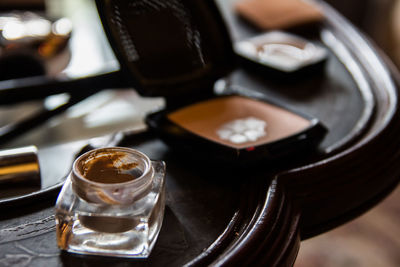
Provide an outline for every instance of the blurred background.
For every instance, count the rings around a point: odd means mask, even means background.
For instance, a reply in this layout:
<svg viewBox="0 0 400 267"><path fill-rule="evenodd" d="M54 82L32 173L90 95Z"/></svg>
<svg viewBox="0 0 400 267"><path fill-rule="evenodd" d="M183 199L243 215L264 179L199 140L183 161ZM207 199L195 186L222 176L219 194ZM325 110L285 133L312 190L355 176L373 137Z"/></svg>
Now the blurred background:
<svg viewBox="0 0 400 267"><path fill-rule="evenodd" d="M340 0L325 0L337 9L354 24L368 35L379 47L385 51L398 66L400 66L400 0L354 0L350 1Z"/></svg>

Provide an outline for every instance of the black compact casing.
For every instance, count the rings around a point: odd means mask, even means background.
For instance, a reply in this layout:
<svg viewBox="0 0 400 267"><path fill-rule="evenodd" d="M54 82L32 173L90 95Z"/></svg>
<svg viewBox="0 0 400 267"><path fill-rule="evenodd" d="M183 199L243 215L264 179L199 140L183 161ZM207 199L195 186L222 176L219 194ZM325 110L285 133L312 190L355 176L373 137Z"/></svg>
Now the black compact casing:
<svg viewBox="0 0 400 267"><path fill-rule="evenodd" d="M231 162L257 162L261 160L270 161L304 152L314 151L316 146L322 139L326 132L325 127L316 119L296 113L311 121L311 126L295 135L271 143L249 148L237 149L213 142L186 130L168 119L166 114L180 108L202 100L218 97L214 92L214 83L228 74L237 67L237 57L233 50L229 33L222 17L213 0L157 0L139 1L117 0L95 0L105 32L121 67L122 72L140 94L148 96L161 96L166 98L166 107L163 111L148 115L146 121L150 131L154 132L173 149L192 156L196 156L205 160Z"/></svg>
<svg viewBox="0 0 400 267"><path fill-rule="evenodd" d="M318 119L309 116L289 109L285 107L286 110L294 113L310 121L310 125L299 132L276 141L271 142L258 145L251 145L240 148L225 145L209 140L189 131L168 119L167 115L175 109L170 109L164 110L151 114L146 118L146 122L150 129L163 139L167 144L176 149L183 151L185 156L189 154L191 157L195 157L204 161L215 161L225 163L237 163L240 165L248 165L252 163L266 162L273 163L280 159L295 158L305 158L312 154L327 132L327 129L322 125ZM281 106L264 98L258 98L256 99L280 107ZM229 97L229 95L219 95L214 97Z"/></svg>

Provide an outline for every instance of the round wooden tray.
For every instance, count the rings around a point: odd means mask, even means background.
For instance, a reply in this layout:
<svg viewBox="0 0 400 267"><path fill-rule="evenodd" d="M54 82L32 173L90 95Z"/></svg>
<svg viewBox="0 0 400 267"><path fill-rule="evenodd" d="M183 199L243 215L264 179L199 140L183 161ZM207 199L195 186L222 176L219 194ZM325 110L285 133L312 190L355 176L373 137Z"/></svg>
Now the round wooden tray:
<svg viewBox="0 0 400 267"><path fill-rule="evenodd" d="M320 153L314 158L299 159L294 162L284 162L278 166L262 166L241 169L211 166L175 153L156 137L146 132L133 136L126 144L142 151L151 158L164 160L167 164L167 202L165 218L159 238L149 259L139 261L133 260L83 256L60 252L56 246L53 203L54 199L46 200L40 198L30 206L28 202L17 208L2 208L0 218L0 262L34 266L55 265L75 266L80 265L94 266L119 265L173 266L190 265L250 265L289 266L294 263L301 240L331 229L357 216L371 207L390 192L397 185L400 170L396 165L400 143L397 138L400 127L399 123L398 94L399 77L397 71L377 48L340 15L327 5L320 3L321 7L326 16L325 22L312 36L331 50L324 74L293 82L278 82L251 72L240 69L232 74L231 80L234 85L264 94L317 117L328 127L329 132L319 149ZM230 10L231 4L222 4L222 8L236 40L258 33L236 19Z"/></svg>

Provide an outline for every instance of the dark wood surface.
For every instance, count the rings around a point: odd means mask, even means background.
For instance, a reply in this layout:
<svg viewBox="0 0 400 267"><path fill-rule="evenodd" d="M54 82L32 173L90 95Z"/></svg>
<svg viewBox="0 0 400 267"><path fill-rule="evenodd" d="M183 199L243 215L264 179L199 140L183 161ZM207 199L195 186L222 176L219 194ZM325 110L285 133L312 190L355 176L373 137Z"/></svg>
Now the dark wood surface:
<svg viewBox="0 0 400 267"><path fill-rule="evenodd" d="M319 148L320 152L317 158L301 158L272 167L267 165L243 169L209 166L176 154L156 137L146 133L138 135L125 144L147 153L151 158L165 160L167 164L167 207L163 227L151 257L145 261L79 256L60 252L56 246L53 205L55 198L44 195L21 205L1 207L0 224L0 263L6 265L35 266L84 266L167 265L171 266L221 264L288 266L293 264L302 239L310 237L338 226L365 211L387 194L397 184L400 170L395 163L399 157L398 90L398 74L376 48L329 6L321 5L328 19L311 36L330 48L330 55L323 75L293 82L278 82L251 72L240 69L233 73L231 79L233 83L254 93L261 93L315 116L326 124L330 132ZM258 33L242 22L230 11L230 2L220 2L235 40Z"/></svg>

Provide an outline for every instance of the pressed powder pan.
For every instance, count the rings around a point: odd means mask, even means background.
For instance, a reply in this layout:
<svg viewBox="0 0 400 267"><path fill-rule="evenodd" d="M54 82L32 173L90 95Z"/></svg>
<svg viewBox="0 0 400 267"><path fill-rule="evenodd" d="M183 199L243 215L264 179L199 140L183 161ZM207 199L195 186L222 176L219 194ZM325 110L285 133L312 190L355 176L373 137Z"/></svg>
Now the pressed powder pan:
<svg viewBox="0 0 400 267"><path fill-rule="evenodd" d="M279 107L271 104L239 96L230 96L217 98L187 106L168 114L167 117L170 121L191 132L209 140L215 142L238 149L252 147L276 141L300 132L311 126L311 121L304 118Z"/></svg>

